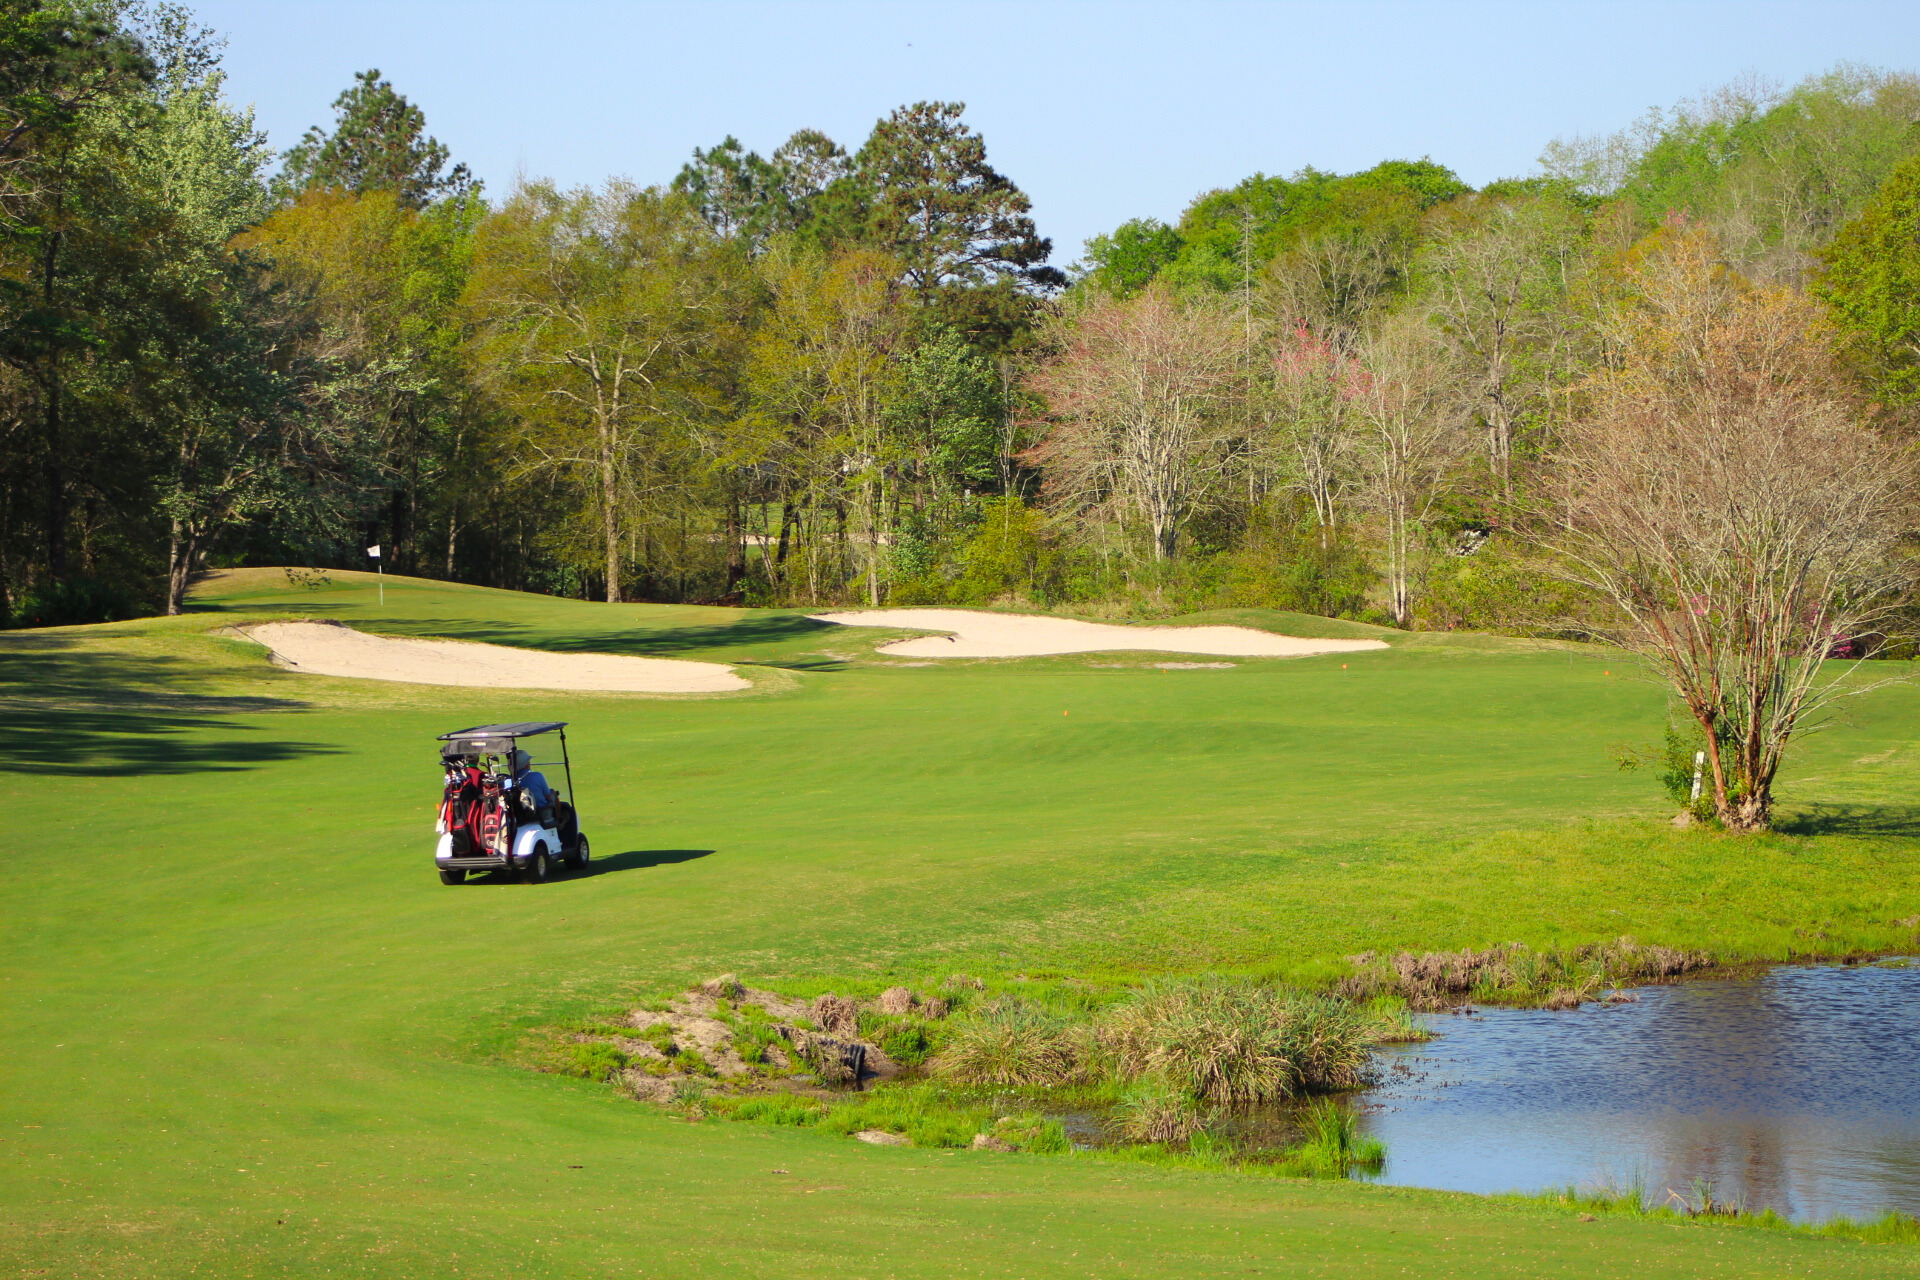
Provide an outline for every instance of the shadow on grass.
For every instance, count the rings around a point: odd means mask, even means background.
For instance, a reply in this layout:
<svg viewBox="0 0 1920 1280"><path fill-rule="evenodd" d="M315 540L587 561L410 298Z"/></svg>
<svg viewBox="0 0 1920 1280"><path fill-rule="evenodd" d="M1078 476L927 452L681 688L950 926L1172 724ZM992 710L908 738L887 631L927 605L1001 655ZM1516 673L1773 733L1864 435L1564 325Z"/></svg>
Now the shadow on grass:
<svg viewBox="0 0 1920 1280"><path fill-rule="evenodd" d="M717 851L709 849L676 849L668 850L629 851L594 860L583 870L575 871L555 869L555 880L575 880L615 873L686 862L709 856ZM522 884L522 876L517 872L499 870L480 874L472 874L463 882L469 885L501 886Z"/></svg>
<svg viewBox="0 0 1920 1280"><path fill-rule="evenodd" d="M572 873L571 878L582 878L692 861L712 855L716 851L711 849L675 849L667 850L629 851L604 857L597 857L582 871Z"/></svg>
<svg viewBox="0 0 1920 1280"><path fill-rule="evenodd" d="M700 651L781 644L815 637L821 632L838 629L834 624L818 622L800 615L768 615L715 625L615 628L556 635L548 627L491 619L383 615L349 619L349 623L393 635L489 643L561 653L585 652L659 657ZM286 612L307 612L305 601L287 607ZM222 612L245 611L243 602L230 609L219 607ZM323 606L313 605L312 612L324 612Z"/></svg>
<svg viewBox="0 0 1920 1280"><path fill-rule="evenodd" d="M1775 829L1786 834L1801 836L1830 835L1878 836L1920 836L1920 805L1873 805L1815 804L1776 821Z"/></svg>
<svg viewBox="0 0 1920 1280"><path fill-rule="evenodd" d="M204 676L192 663L173 658L80 649L67 637L10 635L0 642L0 714L7 728L6 766L18 773L114 777L243 770L269 763L338 751L329 745L262 738L258 729L222 717L302 708L307 704L283 698L203 694L192 689Z"/></svg>

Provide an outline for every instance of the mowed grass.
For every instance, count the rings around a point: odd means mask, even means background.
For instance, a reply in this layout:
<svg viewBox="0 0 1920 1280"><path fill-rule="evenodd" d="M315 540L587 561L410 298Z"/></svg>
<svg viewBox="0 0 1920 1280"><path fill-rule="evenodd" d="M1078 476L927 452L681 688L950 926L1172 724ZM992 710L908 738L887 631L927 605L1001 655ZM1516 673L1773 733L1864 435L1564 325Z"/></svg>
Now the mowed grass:
<svg viewBox="0 0 1920 1280"><path fill-rule="evenodd" d="M870 653L882 632L827 629L793 612L598 605L390 579L384 610L359 574L304 592L274 571L216 581L190 617L0 636L15 858L4 917L3 1258L23 1275L496 1276L1878 1275L1911 1272L1908 1251L1768 1233L1607 1220L1406 1189L1293 1183L1061 1158L872 1149L811 1132L668 1119L592 1086L515 1066L515 1040L534 1024L719 971L799 985L969 972L1138 972L1234 967L1312 976L1363 948L1572 943L1618 935L1752 956L1908 944L1919 909L1915 691L1877 691L1799 753L1791 792L1803 835L1746 840L1668 830L1652 779L1615 770L1610 748L1658 735L1663 700L1604 653L1481 639L1416 638L1385 652L1164 672L1138 654L906 667ZM332 617L377 631L750 663L754 692L698 699L441 689L295 676L214 628L265 616ZM440 886L430 865L436 734L474 722L567 718L597 874L543 886ZM1301 621L1249 612L1234 620L1299 630Z"/></svg>

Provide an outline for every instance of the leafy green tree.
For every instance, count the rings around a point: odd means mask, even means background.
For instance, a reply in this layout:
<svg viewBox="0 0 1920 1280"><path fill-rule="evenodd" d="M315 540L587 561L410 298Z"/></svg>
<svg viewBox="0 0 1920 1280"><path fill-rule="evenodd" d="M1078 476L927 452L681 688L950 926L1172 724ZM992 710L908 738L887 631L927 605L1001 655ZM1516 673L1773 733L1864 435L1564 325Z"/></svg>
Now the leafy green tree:
<svg viewBox="0 0 1920 1280"><path fill-rule="evenodd" d="M289 194L311 189L337 188L353 193L392 189L408 207L421 208L439 198L468 196L475 183L465 163L443 173L450 149L426 132L424 113L384 80L376 68L356 74L355 84L334 100L335 122L331 132L314 125L286 155L280 185Z"/></svg>
<svg viewBox="0 0 1920 1280"><path fill-rule="evenodd" d="M880 604L889 574L884 548L898 504L899 477L906 459L897 430L902 357L911 318L900 297L901 263L871 249L856 247L829 253L806 245L783 244L760 265L760 282L771 300L747 352L754 419L766 425L758 463L780 474L786 499L774 574L789 575L785 560L790 544L789 520L798 519L808 599L820 599L856 575L864 578L868 604Z"/></svg>
<svg viewBox="0 0 1920 1280"><path fill-rule="evenodd" d="M816 206L830 189L834 190L838 205L858 223L865 205L847 198L850 162L845 151L818 130L802 129L793 134L768 160L748 150L731 134L713 149L698 149L672 182L672 190L687 197L716 234L742 241L752 253L763 252L772 237L805 227L816 217Z"/></svg>
<svg viewBox="0 0 1920 1280"><path fill-rule="evenodd" d="M136 38L102 16L44 0L5 0L0 5L0 211L14 217L17 205L38 194L46 177L38 165L77 131L87 113L152 74L152 66Z"/></svg>
<svg viewBox="0 0 1920 1280"><path fill-rule="evenodd" d="M405 206L395 191L377 190L357 196L331 189L308 191L239 238L239 244L271 265L279 282L305 299L313 325L300 339L333 374L324 409L336 431L364 438L379 450L382 511L366 510L365 540L389 547L390 566L414 573L438 569L454 577L458 540L474 478L492 471L488 457L474 446L488 409L467 368L466 318L462 305L478 203L446 200L419 211ZM428 555L428 526L445 527L445 542Z"/></svg>
<svg viewBox="0 0 1920 1280"><path fill-rule="evenodd" d="M1920 76L1842 63L1785 91L1744 81L1666 110L1654 110L1626 130L1600 137L1554 140L1541 159L1550 174L1597 196L1619 199L1630 212L1636 229L1647 232L1677 213L1712 226L1730 260L1762 279L1800 286L1815 254L1845 221L1857 214L1894 168L1920 148L1914 121L1920 117Z"/></svg>
<svg viewBox="0 0 1920 1280"><path fill-rule="evenodd" d="M73 382L125 341L118 322L127 316L115 299L146 284L139 260L144 244L134 213L144 202L117 118L122 111L143 109L142 91L156 72L136 36L102 15L29 0L8 0L0 9L0 247L0 364L4 364L5 444L6 526L10 544L35 528L39 546L21 557L56 584L68 578L77 485L82 507L102 495L86 492L85 473L113 463L113 451L75 400Z"/></svg>
<svg viewBox="0 0 1920 1280"><path fill-rule="evenodd" d="M626 569L643 534L672 496L684 490L697 452L692 432L733 412L722 390L737 359L738 261L683 197L613 181L600 190L561 191L547 183L527 183L478 228L468 302L483 327L479 352L488 381L525 424L515 481L557 476L577 495L585 522L577 546L597 559L608 602L625 600Z"/></svg>
<svg viewBox="0 0 1920 1280"><path fill-rule="evenodd" d="M1192 201L1177 227L1183 246L1164 274L1179 289L1202 288L1228 294L1252 290L1264 267L1285 251L1316 241L1374 255L1386 242L1403 240L1422 212L1469 190L1452 171L1427 159L1416 161L1390 160L1355 174L1341 175L1305 168L1290 179L1256 174L1231 188L1206 193Z"/></svg>
<svg viewBox="0 0 1920 1280"><path fill-rule="evenodd" d="M896 430L912 454L919 474L928 482L936 497L952 498L966 492L1005 486L1009 449L1003 428L1006 421L1000 376L992 361L955 329L940 324L901 361L901 391L890 412Z"/></svg>
<svg viewBox="0 0 1920 1280"><path fill-rule="evenodd" d="M1086 242L1083 281L1121 298L1131 297L1146 287L1177 258L1185 243L1179 232L1152 218L1140 218L1124 222L1110 234L1095 235Z"/></svg>
<svg viewBox="0 0 1920 1280"><path fill-rule="evenodd" d="M1844 225L1821 256L1825 268L1816 280L1815 292L1832 307L1836 319L1849 338L1851 353L1874 395L1887 406L1910 411L1920 406L1920 155L1898 166L1859 215Z"/></svg>

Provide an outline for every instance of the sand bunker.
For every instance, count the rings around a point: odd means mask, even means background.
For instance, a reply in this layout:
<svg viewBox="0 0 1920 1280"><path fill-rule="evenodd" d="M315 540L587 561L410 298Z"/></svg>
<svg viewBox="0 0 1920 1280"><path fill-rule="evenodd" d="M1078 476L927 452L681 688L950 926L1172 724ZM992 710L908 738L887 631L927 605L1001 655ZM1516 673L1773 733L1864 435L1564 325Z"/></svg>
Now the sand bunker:
<svg viewBox="0 0 1920 1280"><path fill-rule="evenodd" d="M364 634L340 625L314 622L264 623L241 632L269 649L280 664L303 673L451 686L673 693L723 692L750 688L750 684L723 664L602 654L562 654L481 643L399 638Z"/></svg>
<svg viewBox="0 0 1920 1280"><path fill-rule="evenodd" d="M1294 638L1237 626L1162 627L1130 627L1047 617L989 613L952 609L904 609L876 611L855 611L813 615L818 620L853 626L875 626L954 632L952 636L905 640L882 646L878 651L889 655L954 658L1017 657L1125 650L1235 656L1299 656L1387 648L1382 641Z"/></svg>

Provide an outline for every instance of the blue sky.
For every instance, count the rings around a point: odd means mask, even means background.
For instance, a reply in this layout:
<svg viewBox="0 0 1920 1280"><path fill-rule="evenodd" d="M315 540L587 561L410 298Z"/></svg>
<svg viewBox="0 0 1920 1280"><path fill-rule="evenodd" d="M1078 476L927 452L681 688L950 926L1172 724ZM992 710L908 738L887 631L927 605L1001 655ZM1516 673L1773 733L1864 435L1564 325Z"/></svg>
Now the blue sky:
<svg viewBox="0 0 1920 1280"><path fill-rule="evenodd" d="M1493 0L1123 3L1065 0L993 3L845 0L643 1L207 0L191 7L227 38L231 96L252 103L279 148L332 116L327 106L358 70L376 66L426 112L431 130L499 194L522 172L577 185L619 174L644 182L668 181L691 151L732 133L764 154L799 126L819 127L852 149L892 106L922 98L961 99L988 142L990 160L1032 196L1041 233L1054 237L1057 265L1074 259L1084 238L1136 215L1173 219L1195 194L1257 172L1364 169L1382 159L1432 156L1474 184L1530 172L1543 144L1558 134L1614 131L1646 111L1750 73L1790 83L1844 59L1903 70L1920 67L1920 4L1882 0L1610 3Z"/></svg>

